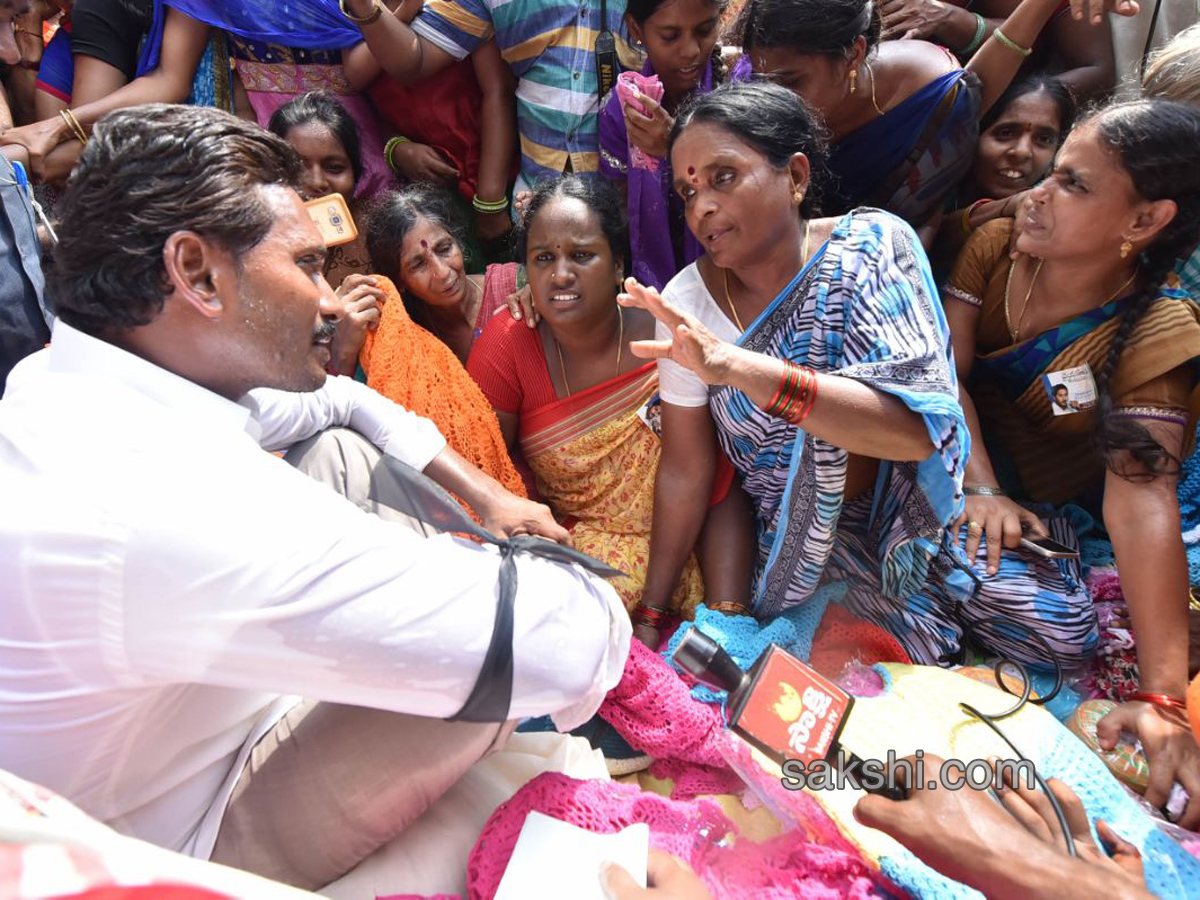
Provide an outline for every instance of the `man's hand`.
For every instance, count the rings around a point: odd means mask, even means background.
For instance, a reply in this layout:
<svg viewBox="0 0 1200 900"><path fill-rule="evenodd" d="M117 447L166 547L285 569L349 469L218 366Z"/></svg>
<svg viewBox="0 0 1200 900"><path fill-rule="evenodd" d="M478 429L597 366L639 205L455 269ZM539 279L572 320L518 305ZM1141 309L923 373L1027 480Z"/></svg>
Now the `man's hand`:
<svg viewBox="0 0 1200 900"><path fill-rule="evenodd" d="M459 172L443 158L441 154L431 146L411 141L404 141L396 146L392 152L391 160L397 171L407 180L415 182L424 181L438 183L448 186L457 184Z"/></svg>
<svg viewBox="0 0 1200 900"><path fill-rule="evenodd" d="M885 0L881 8L881 13L883 26L882 35L883 39L930 39L945 22L949 14L949 7L940 0Z"/></svg>
<svg viewBox="0 0 1200 900"><path fill-rule="evenodd" d="M600 880L605 894L612 900L712 900L712 896L702 880L683 862L662 851L651 849L648 856L647 871L647 888L640 888L628 872L613 862L601 867Z"/></svg>
<svg viewBox="0 0 1200 900"><path fill-rule="evenodd" d="M498 537L511 537L519 535L539 536L569 547L571 542L570 533L556 522L550 509L543 504L519 497L506 491L498 491L492 500L476 510L482 519L485 528Z"/></svg>
<svg viewBox="0 0 1200 900"><path fill-rule="evenodd" d="M1137 885L1145 885L1141 855L1137 848L1120 837L1102 820L1097 821L1097 831L1106 847L1102 849L1093 839L1090 820L1081 800L1068 785L1055 778L1049 778L1046 783L1061 808L1079 857L1101 868L1112 868L1114 877L1131 877ZM1015 784L1012 769L1004 769L1005 783L999 794L1001 802L1013 817L1033 836L1052 846L1061 847L1065 845L1062 829L1046 794L1037 789L1031 789L1018 778Z"/></svg>
<svg viewBox="0 0 1200 900"><path fill-rule="evenodd" d="M1123 858L1117 862L1082 853L1076 861L1066 855L1056 823L1052 826L1044 819L1050 803L1029 803L1033 795L1027 792L1020 799L1024 804L1020 821L1005 808L1017 806L1017 798L1010 797L1003 807L987 793L965 787L955 791L914 784L907 799L896 801L877 795L865 795L854 808L855 818L863 824L886 832L937 871L993 897L1022 897L1028 900L1081 900L1098 896L1150 899L1143 882L1130 871L1128 846L1108 829L1101 830L1102 840L1107 833ZM1068 816L1068 826L1074 835L1081 830L1080 819L1087 820L1081 803ZM924 754L925 773L936 772L944 762L938 756ZM1073 795L1065 784L1055 789L1058 800ZM1001 795L1016 793L1005 787Z"/></svg>

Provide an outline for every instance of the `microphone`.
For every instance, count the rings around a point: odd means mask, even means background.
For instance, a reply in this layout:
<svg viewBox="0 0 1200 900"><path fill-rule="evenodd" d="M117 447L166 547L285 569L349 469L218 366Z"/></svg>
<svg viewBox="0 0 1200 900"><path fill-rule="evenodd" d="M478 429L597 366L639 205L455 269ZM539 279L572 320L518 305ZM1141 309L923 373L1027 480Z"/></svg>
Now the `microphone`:
<svg viewBox="0 0 1200 900"><path fill-rule="evenodd" d="M678 666L708 687L729 692L725 710L727 728L781 766L793 759L807 767L821 759L865 790L895 799L904 799L908 792L902 788L858 783L863 761L853 754L839 752L838 740L855 701L847 691L774 643L767 647L747 672L743 670L717 642L696 628L690 629L672 656Z"/></svg>

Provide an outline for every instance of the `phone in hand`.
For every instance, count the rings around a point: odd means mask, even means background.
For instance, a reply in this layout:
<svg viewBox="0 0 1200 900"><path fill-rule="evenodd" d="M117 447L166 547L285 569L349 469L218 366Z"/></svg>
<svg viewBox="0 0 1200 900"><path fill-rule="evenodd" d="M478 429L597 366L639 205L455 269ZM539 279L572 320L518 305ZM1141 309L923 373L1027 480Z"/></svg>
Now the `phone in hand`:
<svg viewBox="0 0 1200 900"><path fill-rule="evenodd" d="M1021 546L1042 557L1053 559L1079 559L1079 552L1048 537L1033 536L1031 537L1022 537L1020 541Z"/></svg>
<svg viewBox="0 0 1200 900"><path fill-rule="evenodd" d="M339 192L305 202L312 219L320 231L327 247L336 246L354 241L359 234L345 199Z"/></svg>

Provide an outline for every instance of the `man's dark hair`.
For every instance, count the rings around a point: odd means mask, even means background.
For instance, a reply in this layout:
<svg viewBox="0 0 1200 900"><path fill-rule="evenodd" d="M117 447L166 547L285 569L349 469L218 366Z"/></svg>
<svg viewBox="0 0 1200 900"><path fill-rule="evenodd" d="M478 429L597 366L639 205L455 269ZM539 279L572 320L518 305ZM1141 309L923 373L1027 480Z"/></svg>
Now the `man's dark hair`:
<svg viewBox="0 0 1200 900"><path fill-rule="evenodd" d="M61 222L47 289L57 314L70 325L93 335L146 325L162 312L167 285L162 249L172 232L193 231L238 257L255 246L269 233L275 218L256 187L277 184L298 188L302 167L299 157L285 141L258 126L212 108L154 104L111 113L98 122L57 208Z"/></svg>
<svg viewBox="0 0 1200 900"><path fill-rule="evenodd" d="M1069 394L1069 390L1065 384L1057 384L1052 387L1051 395L1056 395L1060 390L1066 392Z"/></svg>

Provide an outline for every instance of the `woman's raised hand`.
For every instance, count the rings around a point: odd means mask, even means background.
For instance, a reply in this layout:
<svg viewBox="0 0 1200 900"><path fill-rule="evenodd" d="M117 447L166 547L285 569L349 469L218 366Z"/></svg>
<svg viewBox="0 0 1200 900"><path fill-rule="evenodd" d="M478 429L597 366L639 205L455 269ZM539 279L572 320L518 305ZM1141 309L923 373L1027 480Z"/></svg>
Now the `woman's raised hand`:
<svg viewBox="0 0 1200 900"><path fill-rule="evenodd" d="M718 338L693 316L679 310L663 299L657 290L642 285L633 278L627 278L624 283L625 292L618 295L617 300L623 306L644 309L671 331L673 339L632 341L629 348L636 357L651 359L668 358L691 371L707 384L726 384L737 350L735 346Z"/></svg>
<svg viewBox="0 0 1200 900"><path fill-rule="evenodd" d="M506 297L505 302L512 317L517 320L523 320L530 329L537 327L541 317L533 303L531 287L527 284Z"/></svg>
<svg viewBox="0 0 1200 900"><path fill-rule="evenodd" d="M623 113L630 142L651 157L662 158L667 156L669 135L675 121L661 105L651 98L639 92L637 99L645 109L647 114L643 114L628 104L623 104Z"/></svg>
<svg viewBox="0 0 1200 900"><path fill-rule="evenodd" d="M343 304L345 312L338 324L331 348L332 364L338 372L353 375L359 353L368 331L375 331L381 318L381 310L386 300L386 295L372 276L352 273L344 279L335 292Z"/></svg>
<svg viewBox="0 0 1200 900"><path fill-rule="evenodd" d="M1091 24L1099 24L1103 19L1104 14L1111 11L1121 16L1128 17L1136 15L1140 11L1140 6L1137 0L1071 0L1070 5L1072 16L1079 21L1086 17Z"/></svg>

